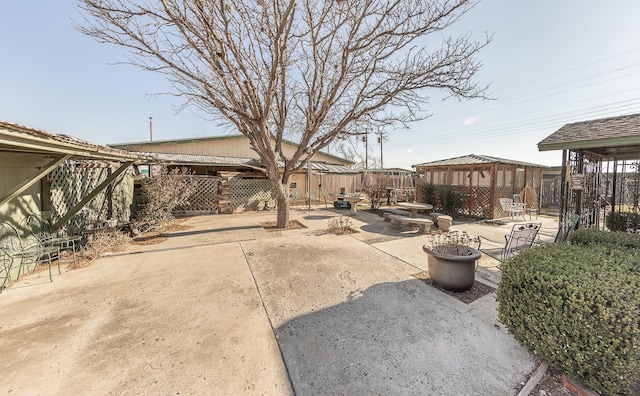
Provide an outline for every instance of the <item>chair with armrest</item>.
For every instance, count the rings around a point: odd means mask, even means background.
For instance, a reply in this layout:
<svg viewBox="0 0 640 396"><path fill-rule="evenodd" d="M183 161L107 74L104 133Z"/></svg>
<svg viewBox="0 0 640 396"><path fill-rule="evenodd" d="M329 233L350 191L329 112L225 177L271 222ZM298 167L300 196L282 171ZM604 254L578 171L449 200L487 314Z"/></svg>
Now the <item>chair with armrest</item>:
<svg viewBox="0 0 640 396"><path fill-rule="evenodd" d="M18 232L15 227L8 223L0 223L0 252L2 255L2 266L4 269L4 279L2 285L3 289L7 282L11 280L11 271L15 265L19 265L16 280L23 274L29 270L29 265L34 264L33 271L41 262L48 262L49 276L51 282L52 280L51 267L52 259L59 256L59 250L57 246L50 246L42 244L38 239L32 236L28 236L23 239ZM60 274L59 259L58 261L58 270Z"/></svg>
<svg viewBox="0 0 640 396"><path fill-rule="evenodd" d="M570 235L577 227L580 220L580 215L576 214L570 214L561 222L559 224L558 232L554 240L554 243L563 243L567 242Z"/></svg>
<svg viewBox="0 0 640 396"><path fill-rule="evenodd" d="M514 224L509 235L505 235L505 243L496 241L480 236L480 246L479 250L485 254L501 262L505 261L522 250L531 247L537 239L538 233L541 227L542 223L527 223L523 224Z"/></svg>
<svg viewBox="0 0 640 396"><path fill-rule="evenodd" d="M499 201L501 205L503 211L507 212L510 218L514 218L517 216L522 216L523 220L525 215L526 205L525 203L514 203L513 199L509 198L500 198Z"/></svg>
<svg viewBox="0 0 640 396"><path fill-rule="evenodd" d="M46 245L57 246L60 250L69 249L73 252L73 263L77 262L76 250L82 239L81 235L54 236L51 225L49 221L38 214L33 213L23 220L25 228L43 244Z"/></svg>

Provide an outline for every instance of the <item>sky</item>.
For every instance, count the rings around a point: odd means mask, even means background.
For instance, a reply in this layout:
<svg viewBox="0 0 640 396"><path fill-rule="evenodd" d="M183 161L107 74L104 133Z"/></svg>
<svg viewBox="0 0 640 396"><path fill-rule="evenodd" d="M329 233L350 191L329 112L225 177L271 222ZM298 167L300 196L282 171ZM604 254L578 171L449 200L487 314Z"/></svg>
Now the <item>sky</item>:
<svg viewBox="0 0 640 396"><path fill-rule="evenodd" d="M640 0L542 0L536 1L482 0L451 29L450 34L471 33L480 40L487 31L494 39L479 55L482 65L475 81L488 86L491 100L459 100L431 90L431 102L422 109L431 116L408 127L390 130L388 140L382 143L383 166L411 169L411 165L470 154L486 155L553 166L561 163L561 151L539 152L536 144L564 125L570 123L640 112ZM216 121L205 119L194 109L177 110L182 103L177 97L156 94L171 91L164 78L122 63L126 49L97 42L75 30L71 21L79 19L72 0L23 0L0 2L0 119L52 133L69 135L99 144L147 141L150 137L149 116L153 118L153 141L229 134ZM369 155L380 158L381 146L373 136L369 138ZM335 146L328 150L336 155Z"/></svg>

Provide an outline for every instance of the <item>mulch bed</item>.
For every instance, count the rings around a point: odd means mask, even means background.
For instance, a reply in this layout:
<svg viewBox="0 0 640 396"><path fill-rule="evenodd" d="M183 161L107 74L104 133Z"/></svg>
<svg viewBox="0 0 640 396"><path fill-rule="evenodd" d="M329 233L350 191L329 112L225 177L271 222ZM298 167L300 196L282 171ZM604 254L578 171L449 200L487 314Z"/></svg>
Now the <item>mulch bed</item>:
<svg viewBox="0 0 640 396"><path fill-rule="evenodd" d="M259 224L266 230L271 232L274 231L282 231L296 229L302 229L307 228L307 227L303 225L303 224L296 220L289 220L287 228L285 229L277 227L277 221L263 222Z"/></svg>
<svg viewBox="0 0 640 396"><path fill-rule="evenodd" d="M476 281L468 291L460 292L455 292L446 290L436 283L435 284L429 276L428 271L417 273L412 275L412 276L437 289L455 298L464 303L468 304L482 297L495 291L495 288L492 287L480 282Z"/></svg>

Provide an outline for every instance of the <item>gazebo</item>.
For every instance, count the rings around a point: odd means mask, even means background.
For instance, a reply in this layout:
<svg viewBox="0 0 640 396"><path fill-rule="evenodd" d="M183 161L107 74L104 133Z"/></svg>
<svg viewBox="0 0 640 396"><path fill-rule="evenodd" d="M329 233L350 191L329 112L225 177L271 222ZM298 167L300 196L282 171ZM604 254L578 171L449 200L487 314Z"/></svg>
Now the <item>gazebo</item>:
<svg viewBox="0 0 640 396"><path fill-rule="evenodd" d="M606 227L616 229L627 229L635 232L638 228L638 207L640 192L640 113L567 124L537 144L540 151L562 150L562 172L560 220L573 213L581 215L581 225L585 227ZM615 220L606 222L607 217Z"/></svg>
<svg viewBox="0 0 640 396"><path fill-rule="evenodd" d="M482 155L470 154L463 156L413 165L416 170L416 180L415 184L420 200L424 200L421 196L421 186L426 183L432 183L438 191L443 186L447 186L463 194L466 198L462 213L471 216L494 219L509 216L502 209L499 198L518 198L532 206L539 207L539 202L542 171L545 166L536 164Z"/></svg>

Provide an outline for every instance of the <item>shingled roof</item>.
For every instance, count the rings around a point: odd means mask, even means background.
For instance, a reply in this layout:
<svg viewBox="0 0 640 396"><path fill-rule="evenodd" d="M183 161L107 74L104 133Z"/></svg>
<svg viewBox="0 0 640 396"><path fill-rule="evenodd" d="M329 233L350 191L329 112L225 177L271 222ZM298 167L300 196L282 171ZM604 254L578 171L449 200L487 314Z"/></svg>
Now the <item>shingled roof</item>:
<svg viewBox="0 0 640 396"><path fill-rule="evenodd" d="M58 155L62 154L70 155L77 159L102 160L139 160L146 159L146 157L127 151L112 148L91 143L71 136L59 134L54 134L40 130L26 127L21 125L0 120L0 151L15 152L50 155L53 154Z"/></svg>
<svg viewBox="0 0 640 396"><path fill-rule="evenodd" d="M637 155L640 151L640 113L622 116L605 118L567 124L537 144L540 151L559 150L584 150L606 156L620 156Z"/></svg>
<svg viewBox="0 0 640 396"><path fill-rule="evenodd" d="M537 164L518 161L483 155L469 154L463 156L429 162L413 165L411 167L426 166L447 166L468 165L487 164L498 163L514 165L545 168L546 166Z"/></svg>

